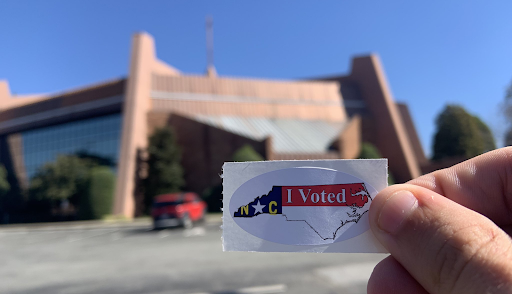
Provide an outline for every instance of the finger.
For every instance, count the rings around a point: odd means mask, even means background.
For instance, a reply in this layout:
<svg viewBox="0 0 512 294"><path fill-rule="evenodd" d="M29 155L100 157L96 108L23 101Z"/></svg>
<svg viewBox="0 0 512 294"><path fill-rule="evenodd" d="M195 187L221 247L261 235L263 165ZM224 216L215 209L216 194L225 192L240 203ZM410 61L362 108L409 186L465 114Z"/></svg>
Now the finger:
<svg viewBox="0 0 512 294"><path fill-rule="evenodd" d="M476 212L466 208L443 196L428 189L413 185L404 184L391 186L380 192L373 200L369 211L370 225L374 234L400 264L430 293L486 293L490 290L497 291L489 293L508 293L512 291L512 262L511 241L508 235L487 218Z"/></svg>
<svg viewBox="0 0 512 294"><path fill-rule="evenodd" d="M466 161L452 167L430 173L408 182L408 184L413 184L427 188L452 200L462 205L478 212L488 217L500 226L512 224L512 147L508 147L492 151Z"/></svg>
<svg viewBox="0 0 512 294"><path fill-rule="evenodd" d="M373 271L368 282L367 291L368 294L394 294L398 293L419 294L428 294L427 292L392 256L389 256L378 263Z"/></svg>

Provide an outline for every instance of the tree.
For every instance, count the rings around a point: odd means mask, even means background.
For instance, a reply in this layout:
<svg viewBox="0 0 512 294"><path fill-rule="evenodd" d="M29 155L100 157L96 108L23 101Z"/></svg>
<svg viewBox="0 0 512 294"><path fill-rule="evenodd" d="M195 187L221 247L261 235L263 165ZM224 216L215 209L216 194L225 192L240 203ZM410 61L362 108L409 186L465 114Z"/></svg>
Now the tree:
<svg viewBox="0 0 512 294"><path fill-rule="evenodd" d="M260 154L255 151L253 147L247 144L240 148L235 151L232 158L234 162L238 162L257 161L263 161L264 159Z"/></svg>
<svg viewBox="0 0 512 294"><path fill-rule="evenodd" d="M506 130L505 139L505 145L508 146L512 146L512 80L506 91L505 95L505 99L504 110L505 116L508 121L509 126L507 132Z"/></svg>
<svg viewBox="0 0 512 294"><path fill-rule="evenodd" d="M184 185L183 170L180 163L181 157L181 152L175 141L174 133L170 127L163 127L155 131L149 140L147 166L148 164L148 177L143 181L144 193L144 200L147 210L151 205L154 197L159 194L177 192Z"/></svg>
<svg viewBox="0 0 512 294"><path fill-rule="evenodd" d="M483 140L484 148L483 152L487 152L496 149L496 146L495 142L494 137L489 127L477 116L473 116L473 118L479 130L480 134Z"/></svg>
<svg viewBox="0 0 512 294"><path fill-rule="evenodd" d="M43 166L37 171L35 176L31 180L29 188L29 194L32 199L39 200L46 200L56 204L66 200L76 204L79 200L88 183L89 175L89 170L91 166L88 162L72 155L59 156L55 162L48 163Z"/></svg>
<svg viewBox="0 0 512 294"><path fill-rule="evenodd" d="M86 193L80 202L80 219L100 219L104 216L111 213L112 209L115 184L115 175L109 167L105 166L99 166L91 168L89 182Z"/></svg>
<svg viewBox="0 0 512 294"><path fill-rule="evenodd" d="M433 159L438 160L449 157L464 157L469 158L481 154L485 151L486 145L480 127L474 117L468 113L465 109L460 106L454 105L447 105L443 111L438 116L436 120L437 131L435 135L433 149Z"/></svg>

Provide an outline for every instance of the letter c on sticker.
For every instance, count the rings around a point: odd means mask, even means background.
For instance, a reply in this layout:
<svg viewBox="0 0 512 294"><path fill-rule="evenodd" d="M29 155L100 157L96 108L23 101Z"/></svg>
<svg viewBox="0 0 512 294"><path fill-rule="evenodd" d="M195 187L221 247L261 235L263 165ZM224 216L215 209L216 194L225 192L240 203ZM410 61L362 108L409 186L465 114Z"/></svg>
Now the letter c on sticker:
<svg viewBox="0 0 512 294"><path fill-rule="evenodd" d="M269 213L271 214L275 214L277 213L277 209L272 209L272 206L277 206L277 202L275 201L271 201L269 204Z"/></svg>

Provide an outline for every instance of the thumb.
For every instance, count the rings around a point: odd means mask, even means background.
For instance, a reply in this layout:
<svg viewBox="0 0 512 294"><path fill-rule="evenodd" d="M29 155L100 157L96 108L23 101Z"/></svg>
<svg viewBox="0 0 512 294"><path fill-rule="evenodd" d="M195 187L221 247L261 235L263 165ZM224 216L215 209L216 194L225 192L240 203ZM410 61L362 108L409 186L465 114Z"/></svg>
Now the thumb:
<svg viewBox="0 0 512 294"><path fill-rule="evenodd" d="M487 218L452 201L428 189L418 186L404 184L391 186L380 192L372 202L369 215L371 228L377 238L389 251L394 258L430 293L512 293L512 243L508 235Z"/></svg>

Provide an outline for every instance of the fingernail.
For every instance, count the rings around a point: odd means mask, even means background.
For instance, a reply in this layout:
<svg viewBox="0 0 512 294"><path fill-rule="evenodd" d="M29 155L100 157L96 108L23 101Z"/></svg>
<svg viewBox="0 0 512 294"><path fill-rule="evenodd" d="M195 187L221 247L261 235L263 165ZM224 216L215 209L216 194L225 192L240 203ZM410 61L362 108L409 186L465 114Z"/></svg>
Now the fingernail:
<svg viewBox="0 0 512 294"><path fill-rule="evenodd" d="M403 190L394 193L390 198L386 201L381 209L378 220L378 224L381 230L388 232L390 234L396 234L400 229L404 221L417 206L418 206L416 197L410 192L405 190Z"/></svg>

